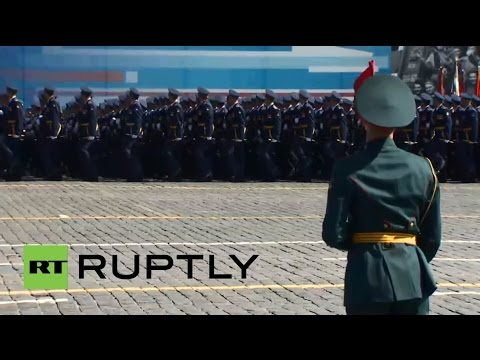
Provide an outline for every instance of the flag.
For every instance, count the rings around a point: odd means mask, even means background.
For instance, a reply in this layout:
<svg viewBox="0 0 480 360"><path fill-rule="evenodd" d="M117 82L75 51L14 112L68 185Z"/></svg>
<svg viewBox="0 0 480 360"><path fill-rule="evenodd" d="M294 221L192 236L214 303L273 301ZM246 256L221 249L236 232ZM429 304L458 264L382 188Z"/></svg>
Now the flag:
<svg viewBox="0 0 480 360"><path fill-rule="evenodd" d="M476 91L476 95L479 96L480 96L480 65L479 63L477 70L477 78Z"/></svg>
<svg viewBox="0 0 480 360"><path fill-rule="evenodd" d="M438 80L437 91L443 95L445 94L444 83L444 75L443 71L444 69L442 65L439 69L438 78Z"/></svg>
<svg viewBox="0 0 480 360"><path fill-rule="evenodd" d="M455 94L459 97L463 90L462 88L461 90L460 68L459 70L459 61L460 60L456 59L455 63L454 76L454 80L453 78L451 93L453 94Z"/></svg>
<svg viewBox="0 0 480 360"><path fill-rule="evenodd" d="M365 69L355 81L354 84L354 92L356 93L364 81L375 74L375 60L370 60L367 69Z"/></svg>

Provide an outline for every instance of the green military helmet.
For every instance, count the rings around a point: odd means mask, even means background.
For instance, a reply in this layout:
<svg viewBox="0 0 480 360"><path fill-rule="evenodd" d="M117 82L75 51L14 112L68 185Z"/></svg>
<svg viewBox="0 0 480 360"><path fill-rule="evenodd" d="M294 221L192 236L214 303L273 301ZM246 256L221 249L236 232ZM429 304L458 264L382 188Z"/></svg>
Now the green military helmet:
<svg viewBox="0 0 480 360"><path fill-rule="evenodd" d="M407 84L397 77L389 75L374 75L366 80L360 87L355 96L355 104L357 112L367 121L372 124L382 127L391 128L403 127L411 123L415 117L416 113L416 108L414 96Z"/></svg>

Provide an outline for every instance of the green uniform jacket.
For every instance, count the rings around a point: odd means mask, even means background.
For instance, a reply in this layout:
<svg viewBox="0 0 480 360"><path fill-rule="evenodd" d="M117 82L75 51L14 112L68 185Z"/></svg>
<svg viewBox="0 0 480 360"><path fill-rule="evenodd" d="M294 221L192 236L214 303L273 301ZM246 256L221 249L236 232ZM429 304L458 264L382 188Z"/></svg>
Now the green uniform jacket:
<svg viewBox="0 0 480 360"><path fill-rule="evenodd" d="M323 238L327 245L342 250L348 250L345 284L344 305L350 305L383 302L392 302L429 297L437 289L429 263L435 256L441 241L440 191L430 165L426 159L397 148L392 139L379 139L367 143L366 149L346 158L338 160L335 164L329 189L326 213L323 225ZM417 246L404 244L352 244L352 235L358 232L388 232L413 234L417 236ZM428 212L426 213L434 188L436 192ZM426 212L424 221L419 223Z"/></svg>

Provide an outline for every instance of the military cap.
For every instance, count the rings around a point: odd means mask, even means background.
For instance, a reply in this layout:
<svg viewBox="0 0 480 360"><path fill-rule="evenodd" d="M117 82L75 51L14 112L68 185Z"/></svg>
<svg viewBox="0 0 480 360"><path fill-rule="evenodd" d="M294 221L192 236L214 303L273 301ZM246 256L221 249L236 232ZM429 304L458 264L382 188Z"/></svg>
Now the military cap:
<svg viewBox="0 0 480 360"><path fill-rule="evenodd" d="M87 96L91 96L93 92L92 91L90 88L86 87L82 88L81 89L81 95Z"/></svg>
<svg viewBox="0 0 480 360"><path fill-rule="evenodd" d="M146 99L146 103L149 104L153 104L155 101L153 96L148 97Z"/></svg>
<svg viewBox="0 0 480 360"><path fill-rule="evenodd" d="M422 93L420 96L421 100L427 102L431 103L430 102L432 101L432 97L428 94L426 93Z"/></svg>
<svg viewBox="0 0 480 360"><path fill-rule="evenodd" d="M454 94L452 95L451 96L451 102L454 103L458 103L458 105L461 101L460 97L458 95Z"/></svg>
<svg viewBox="0 0 480 360"><path fill-rule="evenodd" d="M259 100L265 100L265 95L260 93L258 94L256 94L256 99Z"/></svg>
<svg viewBox="0 0 480 360"><path fill-rule="evenodd" d="M197 100L196 95L192 94L188 96L188 100L191 102L196 102Z"/></svg>
<svg viewBox="0 0 480 360"><path fill-rule="evenodd" d="M177 89L173 88L169 88L168 90L168 94L169 94L173 95L177 97L180 96L180 92Z"/></svg>
<svg viewBox="0 0 480 360"><path fill-rule="evenodd" d="M128 95L133 98L136 99L138 99L140 95L138 89L134 88L130 88L128 92Z"/></svg>
<svg viewBox="0 0 480 360"><path fill-rule="evenodd" d="M218 96L218 101L222 104L224 104L226 101L227 97L225 95L222 95Z"/></svg>
<svg viewBox="0 0 480 360"><path fill-rule="evenodd" d="M341 96L338 92L334 91L333 91L330 96L330 98L333 98L337 100L341 100L342 98Z"/></svg>
<svg viewBox="0 0 480 360"><path fill-rule="evenodd" d="M435 92L433 96L433 98L443 101L444 100L444 96L440 93L439 92Z"/></svg>
<svg viewBox="0 0 480 360"><path fill-rule="evenodd" d="M314 103L319 104L323 104L324 102L324 101L323 97L318 97L317 99L316 97Z"/></svg>
<svg viewBox="0 0 480 360"><path fill-rule="evenodd" d="M472 100L478 103L480 103L480 97L475 95L473 95L472 98Z"/></svg>
<svg viewBox="0 0 480 360"><path fill-rule="evenodd" d="M324 99L324 101L329 101L331 99L332 95L331 94L327 94L323 97Z"/></svg>
<svg viewBox="0 0 480 360"><path fill-rule="evenodd" d="M355 98L356 108L359 114L368 122L374 125L389 128L402 127L411 123L416 114L416 106L413 95L408 85L399 78L389 75L374 75L367 79L363 83L357 91Z"/></svg>
<svg viewBox="0 0 480 360"><path fill-rule="evenodd" d="M446 95L444 97L444 102L449 103L453 102L452 101L452 98L450 96Z"/></svg>
<svg viewBox="0 0 480 360"><path fill-rule="evenodd" d="M36 99L34 99L31 107L34 108L40 108L41 106L40 102ZM1 98L1 94L0 96Z"/></svg>
<svg viewBox="0 0 480 360"><path fill-rule="evenodd" d="M351 106L352 104L353 106L353 101L349 99L345 98L343 98L342 101L343 104Z"/></svg>
<svg viewBox="0 0 480 360"><path fill-rule="evenodd" d="M299 95L300 96L306 99L308 99L310 96L311 95L307 92L309 91L304 90L300 90Z"/></svg>
<svg viewBox="0 0 480 360"><path fill-rule="evenodd" d="M269 96L267 97L274 99L276 98L276 96L273 90L269 89L268 88L265 92L265 96Z"/></svg>
<svg viewBox="0 0 480 360"><path fill-rule="evenodd" d="M277 96L274 101L274 102L278 104L283 105L283 97L279 96Z"/></svg>
<svg viewBox="0 0 480 360"><path fill-rule="evenodd" d="M299 99L299 94L297 93L292 93L291 95L291 99L295 101L298 101Z"/></svg>
<svg viewBox="0 0 480 360"><path fill-rule="evenodd" d="M163 100L169 99L168 98L168 93L162 93L158 95L155 99L156 102Z"/></svg>
<svg viewBox="0 0 480 360"><path fill-rule="evenodd" d="M228 93L229 96L237 98L240 97L240 94L236 91L232 89L230 89Z"/></svg>
<svg viewBox="0 0 480 360"><path fill-rule="evenodd" d="M9 86L6 86L6 91L9 92L16 94L18 91L19 90L15 87L11 85L7 85Z"/></svg>
<svg viewBox="0 0 480 360"><path fill-rule="evenodd" d="M100 103L98 106L99 109L104 110L105 109L105 105L107 104L103 103Z"/></svg>
<svg viewBox="0 0 480 360"><path fill-rule="evenodd" d="M287 95L283 96L283 101L285 102L289 102L291 101L291 97L290 95Z"/></svg>
<svg viewBox="0 0 480 360"><path fill-rule="evenodd" d="M308 98L308 102L312 105L314 105L315 101L315 98L311 96L311 97Z"/></svg>
<svg viewBox="0 0 480 360"><path fill-rule="evenodd" d="M472 96L470 94L466 93L462 93L460 96L461 99L471 100L472 98Z"/></svg>
<svg viewBox="0 0 480 360"><path fill-rule="evenodd" d="M140 99L142 100L139 100L141 106L145 109L147 109L147 103L145 99Z"/></svg>
<svg viewBox="0 0 480 360"><path fill-rule="evenodd" d="M198 94L205 95L209 95L210 92L206 89L202 87L198 87L197 90Z"/></svg>
<svg viewBox="0 0 480 360"><path fill-rule="evenodd" d="M49 86L48 86L44 88L43 92L49 95L53 95L55 93L55 89L53 87Z"/></svg>

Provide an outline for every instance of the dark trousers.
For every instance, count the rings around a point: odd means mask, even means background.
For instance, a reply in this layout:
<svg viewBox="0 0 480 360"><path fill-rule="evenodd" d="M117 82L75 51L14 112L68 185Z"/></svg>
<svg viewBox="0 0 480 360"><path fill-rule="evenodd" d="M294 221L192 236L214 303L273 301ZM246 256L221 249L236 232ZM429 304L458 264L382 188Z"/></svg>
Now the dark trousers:
<svg viewBox="0 0 480 360"><path fill-rule="evenodd" d="M4 160L6 166L6 170L5 179L8 181L20 181L24 173L24 160L23 145L23 141L18 138L5 137L0 140L0 151L1 155Z"/></svg>
<svg viewBox="0 0 480 360"><path fill-rule="evenodd" d="M225 173L228 180L239 181L243 181L245 177L245 147L243 142L237 142L229 140L226 140L223 144L221 153L224 160L225 168Z"/></svg>
<svg viewBox="0 0 480 360"><path fill-rule="evenodd" d="M79 139L77 145L77 151L79 170L79 176L82 180L87 181L98 181L98 175L94 160L93 147L94 140Z"/></svg>
<svg viewBox="0 0 480 360"><path fill-rule="evenodd" d="M166 172L169 180L179 180L181 176L182 168L183 145L181 141L169 140L164 143L163 148L162 155L166 169Z"/></svg>
<svg viewBox="0 0 480 360"><path fill-rule="evenodd" d="M474 148L475 144L471 144L464 141L459 141L456 145L456 169L457 175L460 181L465 182L474 182L476 175L476 166L475 153Z"/></svg>
<svg viewBox="0 0 480 360"><path fill-rule="evenodd" d="M277 176L279 175L279 171L276 163L275 148L275 144L270 142L266 140L262 140L262 142L258 144L256 148L257 164L257 173L261 181L269 181L271 182L276 181Z"/></svg>
<svg viewBox="0 0 480 360"><path fill-rule="evenodd" d="M300 181L310 182L312 178L313 173L312 160L312 150L315 143L306 141L301 139L296 139L293 144L292 151L295 155L298 160L296 168L296 179Z"/></svg>
<svg viewBox="0 0 480 360"><path fill-rule="evenodd" d="M56 139L51 139L46 138L42 139L38 139L37 146L42 172L43 177L47 180L61 180L62 178L61 172L59 164L59 159L58 144Z"/></svg>
<svg viewBox="0 0 480 360"><path fill-rule="evenodd" d="M346 153L346 144L340 142L336 140L328 140L324 143L323 150L324 158L325 162L323 179L330 179L332 170L335 162L338 159L345 157Z"/></svg>
<svg viewBox="0 0 480 360"><path fill-rule="evenodd" d="M361 305L360 304L350 305L346 305L346 314L349 315L428 315L430 309L429 298L425 299L417 299L387 303L373 303Z"/></svg>
<svg viewBox="0 0 480 360"><path fill-rule="evenodd" d="M211 179L213 176L213 152L214 146L213 142L203 139L193 140L193 158L195 174L195 178L200 181L205 181Z"/></svg>
<svg viewBox="0 0 480 360"><path fill-rule="evenodd" d="M136 182L143 181L143 170L141 160L141 147L137 140L129 137L124 137L122 143L122 149L123 169L124 178L131 182Z"/></svg>

